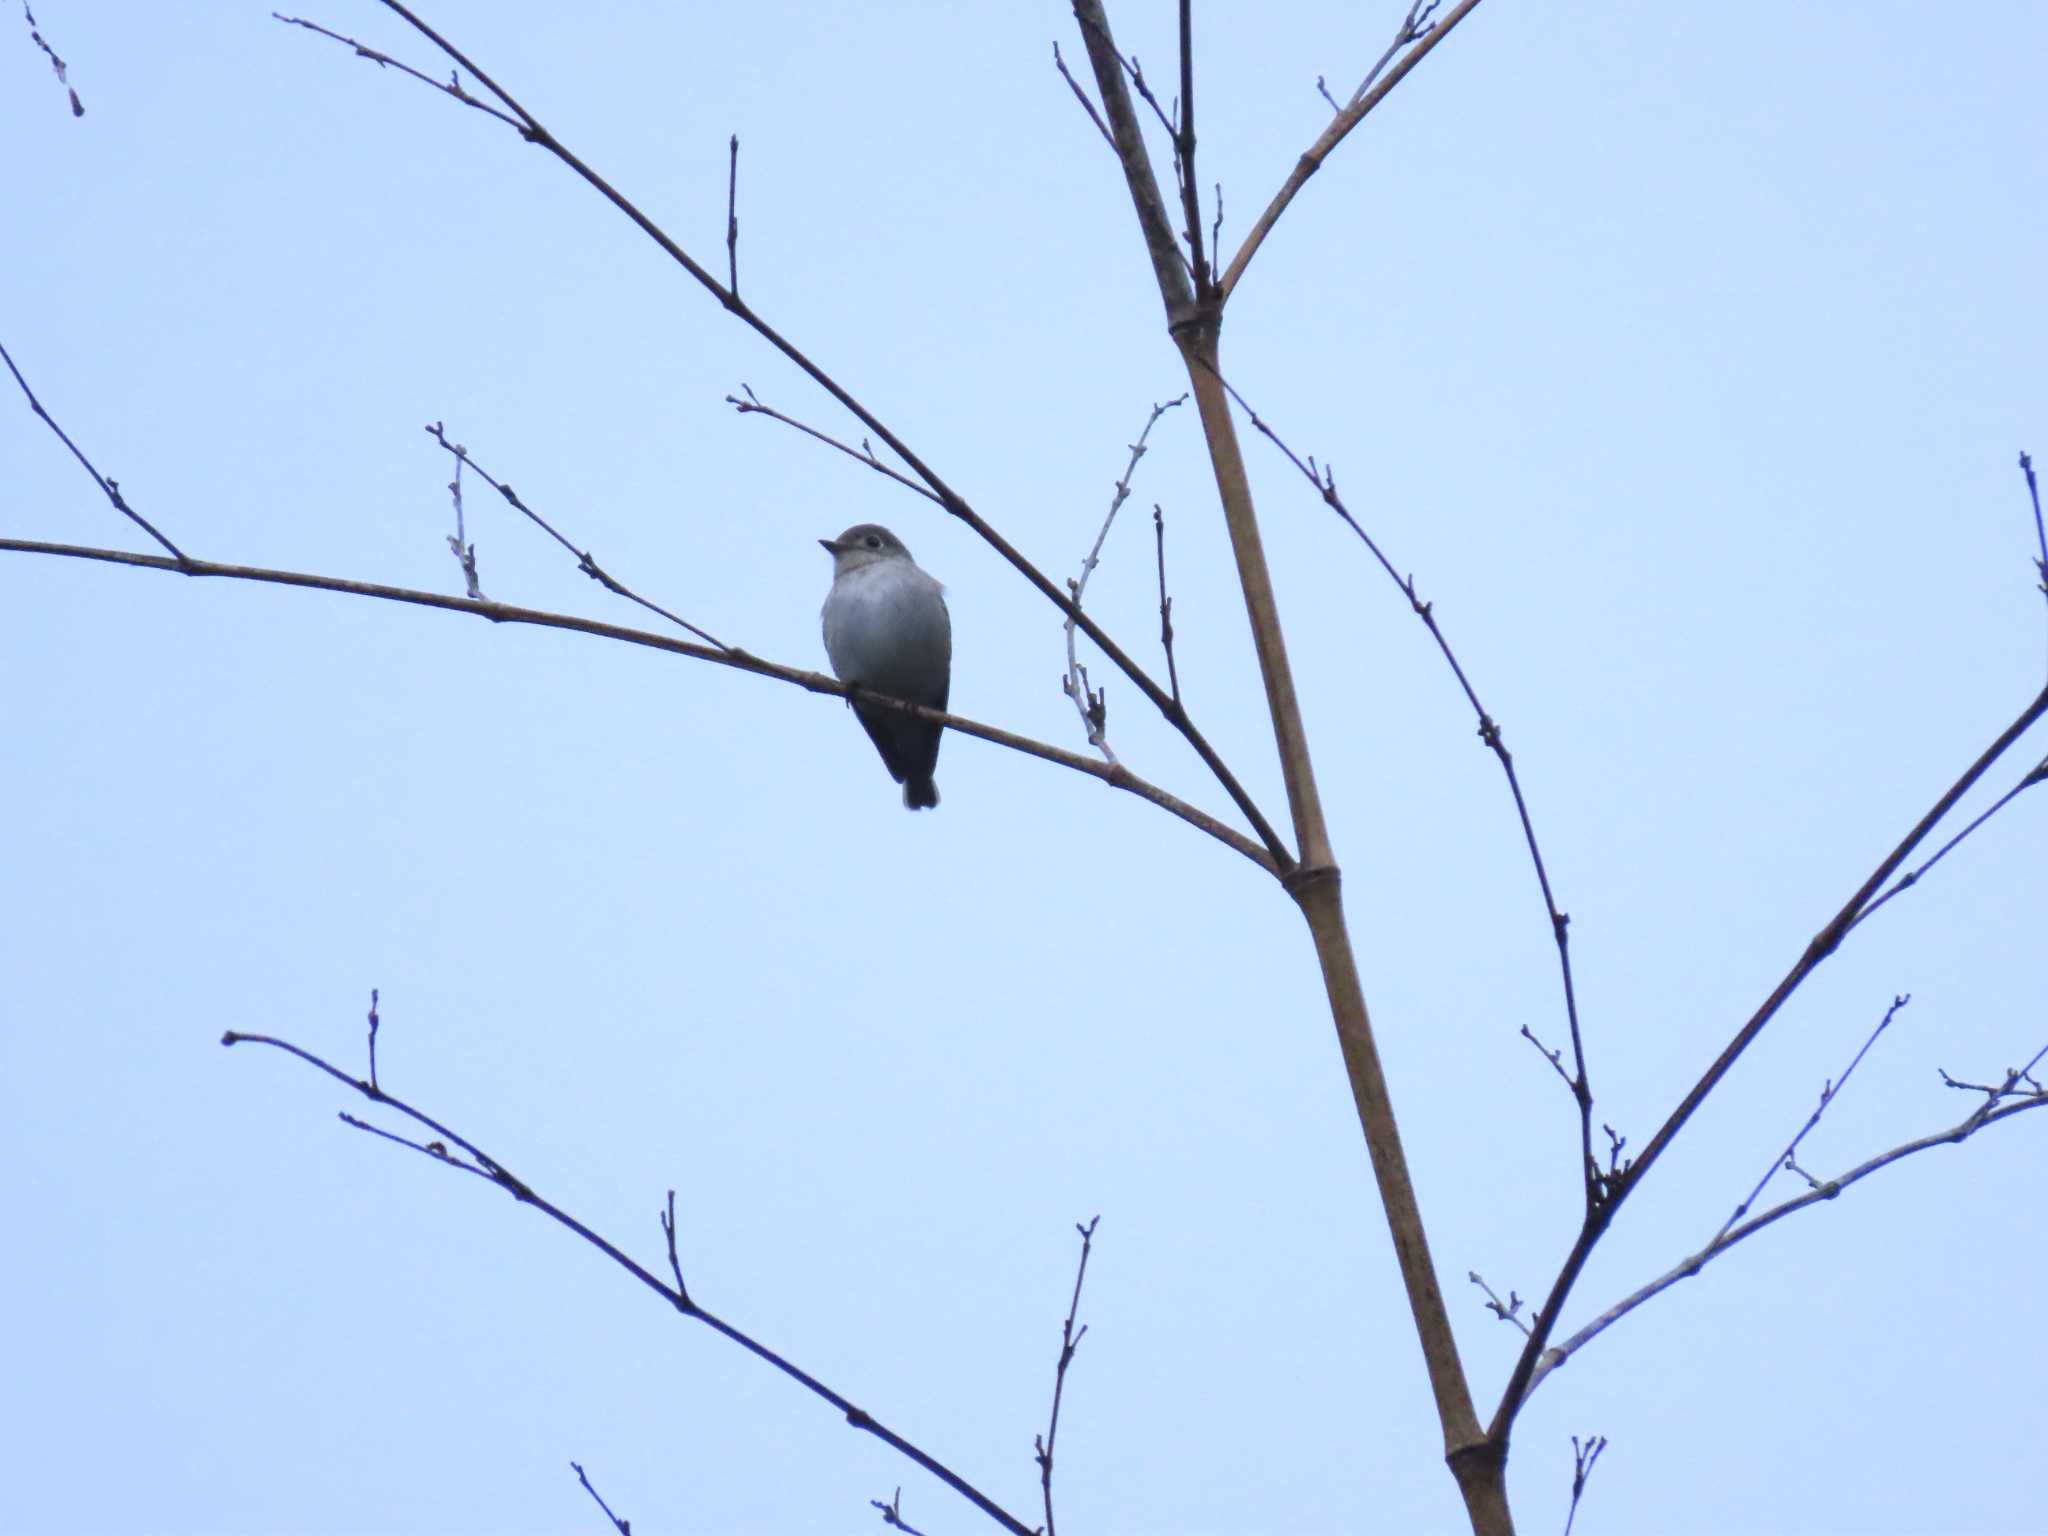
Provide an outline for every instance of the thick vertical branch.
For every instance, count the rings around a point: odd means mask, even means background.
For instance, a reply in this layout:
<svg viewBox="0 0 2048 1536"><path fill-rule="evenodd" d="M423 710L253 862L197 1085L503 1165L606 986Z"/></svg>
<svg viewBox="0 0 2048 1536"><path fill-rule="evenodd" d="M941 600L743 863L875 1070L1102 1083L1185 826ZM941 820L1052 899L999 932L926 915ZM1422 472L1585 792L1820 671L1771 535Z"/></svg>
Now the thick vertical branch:
<svg viewBox="0 0 2048 1536"><path fill-rule="evenodd" d="M1094 70L1106 117L1158 281L1171 334L1182 354L1203 425L1261 667L1301 860L1285 881L1309 925L1347 1072L1439 1415L1448 1463L1456 1476L1474 1532L1489 1536L1513 1532L1504 1486L1504 1443L1488 1443L1477 1420L1400 1140L1343 914L1339 871L1330 844L1242 454L1218 366L1217 339L1221 300L1208 283L1194 291L1172 240L1171 220L1143 141L1121 63L1100 0L1074 0L1074 9ZM1176 147L1192 146L1194 131L1190 101L1184 88Z"/></svg>

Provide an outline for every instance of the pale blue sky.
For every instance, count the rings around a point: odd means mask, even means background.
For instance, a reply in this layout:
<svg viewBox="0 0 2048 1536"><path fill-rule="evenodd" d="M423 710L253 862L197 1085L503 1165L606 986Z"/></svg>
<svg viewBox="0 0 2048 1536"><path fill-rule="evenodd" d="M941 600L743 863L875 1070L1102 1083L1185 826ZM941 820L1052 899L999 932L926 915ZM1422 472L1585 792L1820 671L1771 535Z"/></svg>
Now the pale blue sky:
<svg viewBox="0 0 2048 1536"><path fill-rule="evenodd" d="M656 653L358 600L4 555L0 994L5 1000L0 1528L11 1532L599 1531L572 1457L642 1533L864 1530L899 1483L907 1519L936 1534L989 1528L954 1496L505 1197L336 1123L361 1105L279 1055L218 1047L223 1029L283 1033L357 1070L369 989L383 991L383 1077L651 1264L673 1185L692 1290L1036 1522L1035 1466L1081 1218L1103 1215L1059 1437L1060 1527L1073 1532L1455 1531L1462 1523L1309 950L1289 902L1244 861L1099 783L957 737L941 754L942 809L913 818L838 703ZM2048 448L2045 13L2031 5L1536 6L1489 0L1331 160L1254 263L1226 325L1226 369L1419 579L1516 751L1572 929L1600 1115L1640 1144L1877 858L2041 685L2048 633L2016 451ZM852 463L721 403L740 384L830 430L846 421L558 165L477 115L244 4L97 8L44 0L36 14L88 107L75 121L25 27L0 17L0 338L101 469L194 554L460 592L434 419L614 572L732 643L816 667L825 534L882 520L949 586L959 711L1077 748L1056 616L963 528ZM1051 41L1080 56L1065 6L534 6L433 1L429 16L706 263L721 267L727 135L741 135L742 288L1049 571L1076 568L1149 406L1184 388L1117 169L1050 65ZM2036 1338L2048 1117L2026 1116L1785 1223L1621 1324L1542 1388L1516 1434L1510 1486L1523 1530L1562 1523L1573 1432L1609 1435L1580 1531L2018 1532L2047 1425ZM1552 948L1502 783L1426 636L1357 546L1264 443L1250 457L1377 1029L1477 1396L1490 1409L1517 1343L1464 1278L1540 1294L1576 1227L1575 1131L1564 1092L1515 1031L1561 1032ZM1898 992L1914 999L1806 1149L1825 1174L1966 1112L1935 1075L1993 1076L2048 1041L2040 954L2048 803L2023 799L1823 968L1641 1189L1573 1299L1572 1327L1709 1237ZM1181 679L1195 715L1276 819L1285 808L1193 413L1163 419L1089 600L1136 654L1156 658L1150 506L1167 507ZM1202 168L1240 234L1287 169L1394 29L1398 7L1211 5L1201 27ZM18 398L0 397L0 533L141 547ZM636 622L485 493L469 524L492 597ZM1197 762L1112 678L1111 736L1133 768L1222 811ZM377 5L335 0L313 18L439 68ZM1167 75L1171 6L1120 4L1119 40ZM2048 752L2034 739L1971 809Z"/></svg>

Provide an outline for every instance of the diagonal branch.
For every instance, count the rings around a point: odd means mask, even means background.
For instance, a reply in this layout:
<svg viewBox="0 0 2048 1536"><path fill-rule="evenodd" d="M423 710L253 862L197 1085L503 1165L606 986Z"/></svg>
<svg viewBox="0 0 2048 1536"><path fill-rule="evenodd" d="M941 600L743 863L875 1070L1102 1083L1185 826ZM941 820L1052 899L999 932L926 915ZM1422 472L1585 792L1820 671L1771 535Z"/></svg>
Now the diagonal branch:
<svg viewBox="0 0 2048 1536"><path fill-rule="evenodd" d="M0 538L0 550L89 560L197 577L217 577L319 590L423 606L504 623L523 624L581 633L664 651L774 679L816 694L848 697L848 687L833 677L767 661L738 648L725 650L585 618L433 592L292 571L232 565L22 539ZM1270 874L1279 874L1268 851L1235 829L1124 768L960 716L864 690L860 702L908 713L954 730L1099 779L1169 812L1239 853Z"/></svg>
<svg viewBox="0 0 2048 1536"><path fill-rule="evenodd" d="M1015 1536L1032 1536L1031 1530L951 1469L785 1357L697 1304L681 1287L673 1287L567 1211L548 1200L483 1149L433 1117L365 1080L353 1078L316 1054L280 1037L226 1031L222 1045L252 1044L273 1047L317 1069L372 1102L387 1107L431 1132L437 1140L423 1145L344 1115L343 1119L373 1133L425 1153L454 1168L482 1176L576 1235L669 1303L682 1316L702 1323L784 1374L843 1414L852 1427L870 1434L947 1484Z"/></svg>
<svg viewBox="0 0 2048 1536"><path fill-rule="evenodd" d="M1708 1095L1803 982L1834 952L1874 895L1984 774L2048 711L2048 688L2044 688L1973 762L1903 838L1808 945L1805 951L1667 1118L1626 1173L1609 1184L1608 1202L1589 1215L1565 1260L1537 1317L1537 1329L1517 1360L1488 1429L1488 1439L1503 1443L1544 1359L1557 1319L1592 1251L1619 1209Z"/></svg>
<svg viewBox="0 0 2048 1536"><path fill-rule="evenodd" d="M1064 593L859 400L690 255L638 207L558 139L541 122L465 54L400 0L379 0L500 102L504 111L491 114L510 121L525 140L547 151L625 216L728 311L789 360L874 434L923 482L946 511L965 524L1083 631L1183 736L1240 811L1280 872L1292 869L1296 860L1254 801L1183 708L1091 618L1081 614ZM406 72L471 105L480 105L457 85L452 89L415 70ZM314 28L380 63L385 61L349 39Z"/></svg>
<svg viewBox="0 0 2048 1536"><path fill-rule="evenodd" d="M1583 1180L1589 1209L1605 1197L1606 1185L1592 1149L1593 1097L1582 1036L1569 944L1569 916L1559 908L1515 763L1500 726L1481 701L1436 618L1433 602L1420 600L1412 574L1403 576L1342 500L1330 465L1299 457L1233 385L1219 377L1220 384L1253 424L1314 487L1325 503L1361 541L1385 575L1399 589L1430 635L1477 718L1479 737L1499 762L1511 794L1559 958L1563 995L1574 1060L1573 1071L1567 1072L1556 1055L1539 1044L1525 1026L1523 1032L1551 1062L1572 1093L1580 1121Z"/></svg>
<svg viewBox="0 0 2048 1536"><path fill-rule="evenodd" d="M1342 140L1476 7L1480 0L1460 0L1442 18L1422 24L1434 5L1414 0L1395 39L1371 74L1301 158L1247 235L1217 285L1220 301L1227 302L1256 252L1289 204ZM1376 87L1371 80L1404 48L1408 48Z"/></svg>
<svg viewBox="0 0 2048 1536"><path fill-rule="evenodd" d="M1540 1364L1533 1370L1523 1394L1523 1401L1553 1372L1620 1319L1680 1281L1697 1274L1707 1264L1741 1242L1790 1215L1841 1195L1844 1190L1902 1159L1941 1145L1959 1144L1989 1126L2034 1109L2048 1107L2048 1093L2037 1089L2021 1094L2016 1089L2048 1047L2027 1068L2009 1073L2002 1088L1986 1088L1987 1101L1955 1125L1894 1147L1867 1160L1834 1179L1813 1182L1808 1190L1745 1221L1723 1229L1710 1243L1616 1303L1558 1345L1544 1350Z"/></svg>
<svg viewBox="0 0 2048 1536"><path fill-rule="evenodd" d="M115 509L144 531L151 539L179 561L187 559L181 550L127 503L120 490L118 482L103 475L43 406L14 362L4 345L0 345L0 362L4 362L27 400L33 412L57 437L93 480Z"/></svg>
<svg viewBox="0 0 2048 1536"><path fill-rule="evenodd" d="M509 483L500 482L474 460L463 445L453 442L447 437L442 423L437 421L424 429L449 454L480 477L510 505L578 559L579 569L609 591L665 619L717 650L730 652L733 648L664 607L635 593L605 571L586 550L580 549L537 512L525 503ZM465 562L465 570L474 575L472 559Z"/></svg>

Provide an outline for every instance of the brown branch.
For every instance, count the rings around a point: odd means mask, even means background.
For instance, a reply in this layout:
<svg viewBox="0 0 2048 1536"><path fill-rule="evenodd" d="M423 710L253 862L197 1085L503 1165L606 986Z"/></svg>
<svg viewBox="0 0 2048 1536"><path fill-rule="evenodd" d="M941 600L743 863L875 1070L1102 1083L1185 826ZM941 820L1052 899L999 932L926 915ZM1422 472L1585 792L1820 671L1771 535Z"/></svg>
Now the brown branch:
<svg viewBox="0 0 2048 1536"><path fill-rule="evenodd" d="M1722 1232L1702 1248L1609 1308L1560 1344L1543 1350L1540 1364L1532 1371L1523 1394L1524 1402L1552 1372L1619 1320L1671 1286L1694 1275L1732 1247L1790 1215L1821 1202L1834 1199L1846 1189L1895 1162L1938 1146L1960 1143L1989 1126L2031 1110L2048 1107L2048 1092L2037 1089L2020 1096L2015 1088L2048 1051L2045 1047L2026 1068L2009 1073L2004 1089L1984 1089L1992 1097L1954 1126L1894 1147L1863 1162L1838 1178L1817 1182L1805 1192Z"/></svg>
<svg viewBox="0 0 2048 1536"><path fill-rule="evenodd" d="M871 1434L948 1485L1016 1536L1032 1536L1031 1530L951 1469L785 1357L697 1304L680 1286L672 1287L573 1215L545 1198L498 1160L438 1120L365 1080L351 1077L316 1054L280 1037L229 1031L221 1037L224 1047L245 1043L273 1047L317 1069L372 1102L386 1107L432 1132L436 1141L420 1144L345 1115L348 1123L426 1154L451 1167L481 1176L582 1239L670 1304L681 1316L701 1323L748 1351L841 1412L852 1427Z"/></svg>
<svg viewBox="0 0 2048 1536"><path fill-rule="evenodd" d="M4 346L0 344L0 361L4 363L25 396L34 414L50 429L85 470L116 510L140 528L155 542L179 561L186 560L184 552L127 503L117 481L104 476L44 407Z"/></svg>
<svg viewBox="0 0 2048 1536"><path fill-rule="evenodd" d="M1220 301L1227 302L1251 260L1289 204L1342 140L1476 7L1480 0L1460 0L1446 15L1417 30L1418 24L1434 6L1415 1L1374 74L1405 47L1409 49L1375 87L1372 74L1306 151L1240 245L1217 286Z"/></svg>
<svg viewBox="0 0 2048 1536"><path fill-rule="evenodd" d="M1483 1439L1405 1154L1344 914L1340 873L1331 844L1246 470L1216 363L1221 301L1212 291L1197 298L1185 273L1101 0L1072 0L1172 336L1183 357L1206 439L1262 677L1300 860L1285 882L1310 931L1343 1061L1442 1430L1445 1453L1477 1536L1511 1532L1502 1448Z"/></svg>
<svg viewBox="0 0 2048 1536"><path fill-rule="evenodd" d="M0 551L83 559L190 576L255 581L411 604L506 623L561 629L664 651L770 678L819 694L848 697L848 686L829 676L767 661L738 648L725 650L580 617L437 593L299 572L232 565L22 539L0 538ZM960 716L863 690L860 701L912 714L951 729L1099 779L1169 812L1239 853L1270 874L1279 874L1267 850L1241 833L1128 770Z"/></svg>
<svg viewBox="0 0 2048 1536"><path fill-rule="evenodd" d="M1053 44L1053 54L1057 71L1066 81L1074 95L1106 142L1114 150L1114 141L1107 126L1103 121L1094 104L1085 93L1066 65L1057 40Z"/></svg>
<svg viewBox="0 0 2048 1536"><path fill-rule="evenodd" d="M1093 1237L1100 1220L1099 1214L1084 1224L1076 1225L1082 1244L1069 1310L1062 1327L1062 1344L1056 1368L1055 1384L1047 1432L1035 1440L1036 1461L1039 1467L1046 1520L1044 1530L1045 1536L1056 1536L1052 1496L1054 1449L1065 1380L1079 1343L1087 1330L1087 1325L1075 1328L1078 1306Z"/></svg>
<svg viewBox="0 0 2048 1536"><path fill-rule="evenodd" d="M1557 1055L1541 1046L1525 1025L1523 1032L1552 1063L1573 1095L1579 1118L1584 1195L1589 1211L1606 1197L1607 1188L1592 1148L1593 1096L1582 1036L1569 943L1569 916L1559 908L1517 769L1499 723L1484 706L1435 615L1433 603L1419 598L1412 574L1403 575L1349 509L1338 490L1330 465L1318 465L1313 454L1303 460L1234 386L1219 376L1219 383L1254 426L1317 491L1325 503L1360 540L1384 574L1398 588L1431 637L1476 717L1479 738L1499 763L1512 797L1557 954L1574 1065L1567 1073Z"/></svg>
<svg viewBox="0 0 2048 1536"><path fill-rule="evenodd" d="M506 111L491 114L509 122L528 141L547 151L623 214L728 311L799 368L895 453L925 485L948 514L963 522L1044 596L1075 622L1187 741L1250 825L1278 871L1289 871L1297 862L1269 821L1187 713L1097 623L1076 611L1064 593L860 401L709 272L642 211L558 139L543 124L465 54L399 0L379 0L500 102ZM469 105L481 105L456 85L442 85L414 69L406 72ZM312 28L351 46L377 63L388 60L335 34Z"/></svg>

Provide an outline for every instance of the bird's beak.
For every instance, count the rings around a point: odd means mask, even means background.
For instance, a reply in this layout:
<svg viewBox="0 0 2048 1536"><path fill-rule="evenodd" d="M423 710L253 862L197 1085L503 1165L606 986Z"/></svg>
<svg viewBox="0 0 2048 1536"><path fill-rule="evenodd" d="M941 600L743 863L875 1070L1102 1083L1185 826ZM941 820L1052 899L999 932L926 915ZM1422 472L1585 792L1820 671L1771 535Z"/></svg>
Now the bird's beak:
<svg viewBox="0 0 2048 1536"><path fill-rule="evenodd" d="M819 544L827 551L835 556L843 552L843 547L838 541L830 539L819 539Z"/></svg>

